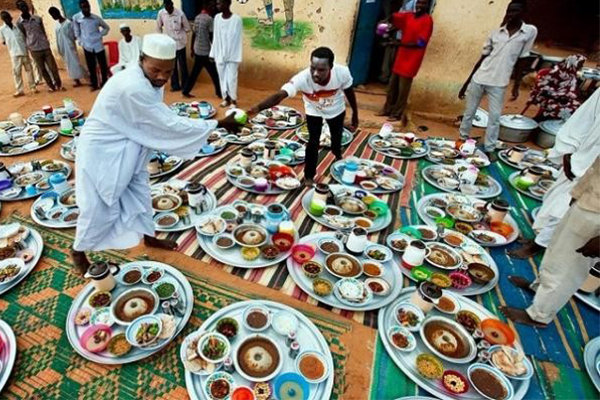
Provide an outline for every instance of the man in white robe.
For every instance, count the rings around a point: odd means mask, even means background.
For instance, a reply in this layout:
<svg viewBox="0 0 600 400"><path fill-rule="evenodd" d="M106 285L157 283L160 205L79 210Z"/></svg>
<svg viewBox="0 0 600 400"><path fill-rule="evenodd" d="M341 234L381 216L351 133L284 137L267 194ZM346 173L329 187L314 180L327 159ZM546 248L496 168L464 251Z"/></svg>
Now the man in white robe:
<svg viewBox="0 0 600 400"><path fill-rule="evenodd" d="M55 32L58 51L62 58L66 66L69 77L75 81L74 87L78 87L81 86L81 79L85 78L86 74L85 70L81 64L78 56L75 39L76 40L71 21L65 18L56 7L50 7L48 11L51 16L57 23L55 27Z"/></svg>
<svg viewBox="0 0 600 400"><path fill-rule="evenodd" d="M210 58L215 60L219 77L223 100L220 106L225 107L230 106L237 107L238 67L242 60L242 20L240 16L231 12L230 8L231 4L231 0L218 0L217 5L220 13L215 16L214 23L214 34L212 47L210 53Z"/></svg>
<svg viewBox="0 0 600 400"><path fill-rule="evenodd" d="M90 264L84 252L135 247L143 237L146 245L174 250L176 244L172 241L160 240L154 237L154 227L147 165L154 149L187 159L194 158L205 143L209 132L219 126L228 129L236 130L237 126L232 115L221 121L183 118L174 114L163 101L164 87L172 73L175 63L176 45L174 40L163 34L150 34L145 36L139 65L128 68L110 79L99 94L78 140L78 159L76 165L76 195L80 212L72 254L75 267L84 272Z"/></svg>
<svg viewBox="0 0 600 400"><path fill-rule="evenodd" d="M536 254L547 248L555 229L568 210L571 199L571 191L600 153L600 91L596 91L571 117L563 126L557 135L555 145L549 152L548 158L557 164L563 164L560 174L553 185L544 197L543 203L534 223L533 228L537 234L535 240L527 242L520 248L508 253L512 256L518 258L526 258ZM523 284L518 277L508 278L519 287Z"/></svg>
<svg viewBox="0 0 600 400"><path fill-rule="evenodd" d="M110 68L113 75L125 69L133 63L137 63L141 54L142 46L142 41L140 37L132 35L130 27L123 22L120 26L120 31L124 38L118 42L119 56L119 63Z"/></svg>

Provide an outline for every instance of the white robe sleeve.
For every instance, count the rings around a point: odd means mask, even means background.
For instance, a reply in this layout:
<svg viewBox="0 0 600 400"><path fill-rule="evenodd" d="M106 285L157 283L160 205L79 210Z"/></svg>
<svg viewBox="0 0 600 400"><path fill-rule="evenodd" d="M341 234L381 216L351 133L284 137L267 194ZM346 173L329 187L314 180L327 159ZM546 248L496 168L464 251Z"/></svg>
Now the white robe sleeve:
<svg viewBox="0 0 600 400"><path fill-rule="evenodd" d="M138 129L127 129L124 133L127 138L143 146L187 159L192 159L198 154L200 149L206 142L209 133L217 127L217 120L210 120L192 119L178 116L164 103L160 101L154 101L145 96L143 90L132 94L123 106L129 108L129 113Z"/></svg>
<svg viewBox="0 0 600 400"><path fill-rule="evenodd" d="M243 40L242 36L243 30L242 18L236 15L236 18L233 30L233 34L232 47L230 55L230 61L240 63L242 62L242 56Z"/></svg>

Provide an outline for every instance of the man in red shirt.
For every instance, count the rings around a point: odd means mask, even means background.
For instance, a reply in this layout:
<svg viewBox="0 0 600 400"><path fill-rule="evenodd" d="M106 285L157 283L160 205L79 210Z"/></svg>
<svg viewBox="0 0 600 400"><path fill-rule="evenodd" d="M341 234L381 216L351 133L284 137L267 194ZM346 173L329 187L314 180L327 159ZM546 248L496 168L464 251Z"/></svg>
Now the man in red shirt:
<svg viewBox="0 0 600 400"><path fill-rule="evenodd" d="M386 102L383 111L377 116L389 116L388 121L399 121L405 110L412 82L420 67L424 56L426 48L433 31L433 21L428 12L429 8L429 0L418 0L415 7L415 12L399 12L391 15L391 22L395 28L403 32L394 64L392 76L389 83Z"/></svg>

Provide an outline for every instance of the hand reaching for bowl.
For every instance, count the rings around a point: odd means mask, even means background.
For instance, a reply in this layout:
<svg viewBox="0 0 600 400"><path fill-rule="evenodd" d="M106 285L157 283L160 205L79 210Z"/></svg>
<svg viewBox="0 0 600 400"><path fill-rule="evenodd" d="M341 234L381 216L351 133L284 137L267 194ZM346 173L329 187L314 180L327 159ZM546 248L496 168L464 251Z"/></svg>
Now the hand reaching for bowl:
<svg viewBox="0 0 600 400"><path fill-rule="evenodd" d="M591 258L595 258L600 257L600 236L597 236L590 239L585 245L575 251L581 253L585 257Z"/></svg>
<svg viewBox="0 0 600 400"><path fill-rule="evenodd" d="M222 119L218 121L218 127L226 129L228 132L232 132L234 133L238 132L242 125L238 123L235 119L235 113L231 113L231 114Z"/></svg>

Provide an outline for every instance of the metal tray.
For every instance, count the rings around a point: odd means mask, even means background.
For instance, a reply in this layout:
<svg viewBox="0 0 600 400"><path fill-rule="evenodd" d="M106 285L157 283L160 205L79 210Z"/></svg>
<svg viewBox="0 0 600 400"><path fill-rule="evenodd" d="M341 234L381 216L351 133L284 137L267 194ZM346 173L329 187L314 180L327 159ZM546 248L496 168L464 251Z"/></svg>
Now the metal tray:
<svg viewBox="0 0 600 400"><path fill-rule="evenodd" d="M237 319L239 326L238 335L232 340L232 357L237 348L240 337L250 336L255 333L246 329L242 323L243 313L247 307L259 305L268 308L272 313L284 311L294 315L298 320L297 340L300 345L300 352L307 350L317 351L323 355L326 361L328 370L331 372L328 378L319 384L310 384L310 394L307 400L322 400L330 398L335 378L335 373L332 355L328 345L323 335L313 323L299 311L283 304L264 300L256 300L239 302L219 310L210 317L201 325L199 332L211 331L215 329L217 321L226 317ZM203 387L208 377L194 374L186 370L185 374L186 386L191 400L208 400ZM281 372L296 372L294 362L287 354L286 338L275 332L274 328L270 327L261 333L268 336L276 341L282 351L283 366ZM237 385L253 386L234 371L233 376ZM185 339L180 349L180 357L185 350Z"/></svg>
<svg viewBox="0 0 600 400"><path fill-rule="evenodd" d="M458 396L451 395L444 389L439 380L429 380L421 376L416 369L416 357L422 353L431 353L422 340L418 332L413 332L418 346L411 352L400 352L393 347L388 339L387 331L394 325L398 324L393 314L397 305L408 300L415 288L411 287L403 290L398 299L385 308L380 310L378 317L379 335L387 352L394 362L410 379L427 392L443 400L454 400L458 398L468 400L477 400L484 399L471 385L468 392ZM477 303L462 296L456 296L460 304L462 310L467 310L475 313L480 317L497 319L492 313ZM511 380L514 390L514 396L512 400L522 400L529 389L530 380ZM456 370L466 377L468 364L456 364L443 360L444 370ZM438 311L435 308L426 315L436 315L449 316ZM521 351L523 350L520 344L515 341L515 347Z"/></svg>
<svg viewBox="0 0 600 400"><path fill-rule="evenodd" d="M288 130L295 129L303 125L305 122L304 116L298 111L291 107L280 105L275 106L281 111L286 112L292 110L298 112L299 122L295 125L291 125L283 127L276 127L278 126L271 127L267 126L263 123L256 122L254 118L249 121L253 124L264 126L267 130L274 130L283 131ZM266 110L262 110L260 114L261 114Z"/></svg>
<svg viewBox="0 0 600 400"><path fill-rule="evenodd" d="M397 179L401 184L399 188L394 190L384 189L379 187L369 192L376 194L387 194L394 193L400 191L404 187L405 183L405 178L397 169L393 168L394 174L399 178ZM346 161L344 160L340 160L332 164L330 168L330 172L335 181L341 184L344 184L341 179L342 177L338 169L345 165ZM383 166L387 168L392 168L391 166L375 161L364 159L358 159L359 163L363 164L374 165L378 165ZM351 186L357 189L363 190L360 185L355 184L351 185Z"/></svg>
<svg viewBox="0 0 600 400"><path fill-rule="evenodd" d="M310 204L315 189L311 189L302 197L302 206L308 216L320 224L335 230L341 229L340 227L330 224L323 216L319 217L313 215L309 212L310 208ZM392 213L391 210L383 217L378 217L371 228L367 229L368 233L378 232L384 229L390 225L392 221ZM333 184L334 185L329 185L332 190L336 192L342 189L352 190L354 192L358 190L363 190L358 188L343 185ZM345 216L353 217L345 213ZM358 217L361 215L356 215L354 217Z"/></svg>
<svg viewBox="0 0 600 400"><path fill-rule="evenodd" d="M60 154L60 156L64 159L68 161L75 162L76 160L75 154L73 154L70 150L74 144L74 140L71 140L61 145Z"/></svg>
<svg viewBox="0 0 600 400"><path fill-rule="evenodd" d="M455 294L466 296L473 296L485 293L493 289L499 281L500 272L492 256L480 245L472 239L456 231L449 231L455 234L461 236L466 244L476 246L480 252L480 255L485 258L489 267L494 271L495 275L494 279L493 279L485 285L474 282L468 287L464 289L459 289L452 287L445 289ZM442 272L448 275L449 271L433 266L425 260L424 265L433 272ZM411 273L407 268L401 267L400 269L403 275L415 282L417 281L412 277ZM430 227L427 225L412 225L411 228ZM425 242L426 244L431 242Z"/></svg>
<svg viewBox="0 0 600 400"><path fill-rule="evenodd" d="M584 361L586 369L591 380L598 391L600 392L600 375L596 367L599 362L600 364L600 337L596 337L587 343L584 349ZM1 390L1 384L0 387Z"/></svg>
<svg viewBox="0 0 600 400"><path fill-rule="evenodd" d="M79 337L90 325L78 328L74 323L75 316L82 307L90 308L87 304L88 298L95 290L91 283L84 287L73 301L67 317L66 329L69 342L75 351L88 360L101 364L114 365L126 364L144 359L160 351L181 332L187 323L193 310L194 298L192 287L184 275L175 268L166 264L150 261L137 261L122 265L121 269L134 265L146 268L158 267L164 269L165 276L176 280L179 285L180 300L185 301L186 309L184 317L176 317L177 327L174 334L170 339L166 340L157 348L145 350L135 347L126 355L118 358L112 356L106 351L99 353L92 353L84 349L79 342ZM130 286L122 285L119 281L120 277L117 275L116 279L118 283L111 293L113 302L123 291L133 288L142 287L150 289L151 285L146 285L141 282ZM119 333L124 333L126 328L115 323L112 327L113 336ZM161 312L160 305L155 315Z"/></svg>
<svg viewBox="0 0 600 400"><path fill-rule="evenodd" d="M45 143L37 147L30 150L26 150L21 152L15 153L4 153L0 151L0 156L6 157L19 156L37 151L38 151L54 143L58 139L59 135L56 131L50 130L47 131L49 132L53 132L54 134L52 138L50 139Z"/></svg>
<svg viewBox="0 0 600 400"><path fill-rule="evenodd" d="M297 188L286 190L280 188L273 183L274 182L269 181L269 186L267 190L262 192L257 190L253 187L251 188L245 187L239 184L236 177L231 176L227 173L226 175L228 182L240 189L247 192L260 195L278 195L295 190L298 190L303 188L302 184Z"/></svg>
<svg viewBox="0 0 600 400"><path fill-rule="evenodd" d="M460 155L456 158L450 160L454 160L456 164L474 165L479 168L483 168L489 166L491 163L489 159L485 153L481 149L476 149L473 155L474 156L484 159L485 161L484 165L476 165L469 161L469 157L465 157L459 152ZM426 157L428 161L437 164L444 164L442 159L436 158L431 156L431 151L438 149L433 143L437 144L435 140L429 139L428 138L427 142L429 146L430 150Z"/></svg>
<svg viewBox="0 0 600 400"><path fill-rule="evenodd" d="M600 298L593 293L585 293L578 291L575 293L575 297L584 303L588 305L598 311L600 311Z"/></svg>
<svg viewBox="0 0 600 400"><path fill-rule="evenodd" d="M25 268L20 272L18 277L6 284L0 284L0 295L1 295L7 292L18 284L32 271L39 261L41 257L43 249L43 240L40 234L34 229L26 226L30 231L30 235L26 240L27 248L32 249L35 254L34 258L29 262L25 264Z"/></svg>
<svg viewBox="0 0 600 400"><path fill-rule="evenodd" d="M448 195L443 193L437 193L425 196L418 201L417 210L420 219L428 225L432 226L436 226L435 220L427 215L425 211L425 207L431 206L431 201L438 198L447 200ZM520 234L520 230L517 223L511 215L507 212L504 222L510 225L513 229L512 235L508 238L506 243L498 244L489 244L477 243L483 247L503 247L517 240ZM486 203L485 202L474 198L470 198L467 196L463 196L471 200L470 205Z"/></svg>
<svg viewBox="0 0 600 400"><path fill-rule="evenodd" d="M36 111L29 116L26 121L30 124L34 125L43 126L51 126L60 124L60 120L57 121L39 122L39 118L45 116L44 111ZM74 116L70 116L70 120L74 120L78 119L84 115L84 111L76 107Z"/></svg>
<svg viewBox="0 0 600 400"><path fill-rule="evenodd" d="M19 201L34 198L39 196L42 194L51 190L51 188L43 191L36 190L36 194L27 194L25 188L22 189L18 196L14 197L7 197L2 195L2 192L0 192L0 200L9 202L12 201ZM51 160L55 163L63 165L64 167L63 169L56 171L48 171L38 170L43 174L45 179L49 178L52 174L60 172L64 173L67 179L71 175L72 169L70 165L61 160ZM12 166L23 164L30 164L30 162L19 162L7 167L9 168L9 172ZM44 159L39 161L45 161Z"/></svg>
<svg viewBox="0 0 600 400"><path fill-rule="evenodd" d="M425 141L423 141L423 145L424 151L420 153L414 153L410 156L404 156L394 153L390 153L384 149L379 148L373 145L374 140L382 140L378 135L372 135L369 139L368 143L371 148L376 152L388 157L396 159L402 159L409 160L418 159L426 156L429 152L429 147Z"/></svg>
<svg viewBox="0 0 600 400"><path fill-rule="evenodd" d="M160 232L179 232L194 228L197 221L206 213L210 212L216 208L217 204L217 200L215 195L212 191L208 190L205 196L206 206L206 211L200 214L195 214L193 210L188 207L188 212L190 216L190 223L186 224L181 220L174 226L170 228L165 228L161 227L155 223L155 231ZM168 182L151 185L151 191L157 190L161 190ZM155 217L158 213L154 212Z"/></svg>
<svg viewBox="0 0 600 400"><path fill-rule="evenodd" d="M252 126L253 130L255 128L259 130L262 137L254 137L250 139L252 140L247 141L239 140L240 136L235 134L236 133L227 133L224 137L229 144L246 145L247 145L254 142L258 140L262 140L268 136L268 130L263 125L257 124L253 124ZM226 137L230 134L236 135L238 139L229 139ZM252 133L251 135L247 135L249 136L253 135Z"/></svg>
<svg viewBox="0 0 600 400"><path fill-rule="evenodd" d="M253 144L263 144L269 141L280 142L286 145L294 143L294 144L302 146L296 150L302 149L306 151L306 147L303 145L293 140L284 139L278 138L272 139L260 139L253 142L249 143L247 147ZM305 163L305 158L299 160L294 157L292 162L285 165L291 166L295 166ZM258 159L263 159L264 152L254 152Z"/></svg>
<svg viewBox="0 0 600 400"><path fill-rule="evenodd" d="M380 277L389 283L390 287L390 292L385 296L379 296L373 295L372 300L366 304L353 306L343 303L332 293L326 296L320 296L314 293L313 288L313 279L308 278L302 270L300 265L291 258L287 259L287 265L288 271L293 280L301 289L312 297L321 302L330 306L341 309L360 312L378 309L385 306L394 300L399 294L403 285L403 278L398 274L399 260L395 255L389 262L381 263L385 268L384 274ZM301 238L299 243L305 244L310 243L316 248L316 253L312 260L324 265L326 256L317 247L318 240L325 238L334 238L335 234L331 232L322 232L309 235ZM328 279L333 284L340 279L330 274L324 267L319 277ZM368 277L363 274L358 278L363 281ZM367 260L366 256L358 256L358 260Z"/></svg>
<svg viewBox="0 0 600 400"><path fill-rule="evenodd" d="M184 111L180 111L180 106L183 107L185 106L186 108L191 106L190 103L184 102L176 102L171 104L170 109L175 112L177 113L177 115L185 117L189 117L188 113ZM209 119L213 117L217 114L217 110L215 108L211 103L207 102L210 106L210 110L208 116L204 117L199 117L199 119Z"/></svg>
<svg viewBox="0 0 600 400"><path fill-rule="evenodd" d="M150 179L154 179L158 178L172 174L178 170L183 165L184 161L184 160L178 157L177 156L178 161L176 163L172 168L167 171L162 172L162 171L156 174L152 175L150 175Z"/></svg>
<svg viewBox="0 0 600 400"><path fill-rule="evenodd" d="M482 199L486 199L493 198L499 196L502 192L502 186L492 177L488 174L488 178L491 182L491 186L484 189L482 193L470 196ZM446 168L447 166L436 165L432 165L427 167L422 170L422 175L425 180L430 184L436 188L445 192L452 193L456 193L463 194L457 189L452 189L446 188L438 184L437 181L429 176L429 172L436 169Z"/></svg>
<svg viewBox="0 0 600 400"><path fill-rule="evenodd" d="M551 171L554 177L558 175L560 167L547 160L541 164L534 164L530 162L522 161L521 163L517 164L509 160L507 153L509 149L505 149L498 152L498 158L505 164L511 167L519 170L523 170L533 165L535 165L540 167ZM528 156L534 155L543 156L544 151L531 150L531 149L526 152L523 160L527 160Z"/></svg>
<svg viewBox="0 0 600 400"><path fill-rule="evenodd" d="M6 384L14 367L17 351L17 345L14 333L11 327L4 321L0 319L0 340L6 345L0 352L0 393Z"/></svg>
<svg viewBox="0 0 600 400"><path fill-rule="evenodd" d="M67 222L61 219L62 220L42 219L36 214L35 209L39 206L42 199L38 198L32 205L30 209L30 214L32 219L39 225L50 228L57 229L63 229L74 228L77 224L77 220L71 222ZM79 207L69 207L67 212L75 211L75 210L79 211ZM53 207L47 210L46 212L55 208L62 208L58 203L55 203Z"/></svg>
<svg viewBox="0 0 600 400"><path fill-rule="evenodd" d="M528 190L524 190L518 187L517 186L515 182L516 178L522 173L519 171L512 173L508 178L508 180L511 186L520 193L531 198L541 202L543 201L543 196L540 196L533 193Z"/></svg>
<svg viewBox="0 0 600 400"><path fill-rule="evenodd" d="M250 261L244 259L240 253L240 246L236 245L229 249L225 250L219 248L213 244L213 236L206 236L196 232L197 240L200 246L209 256L223 264L237 267L239 268L254 269L267 267L278 264L286 260L291 255L291 249L284 253L281 253L275 260L267 260L259 256L256 260ZM223 211L227 209L231 209L232 205L225 205L215 209L211 214L218 215ZM299 238L298 233L295 233L295 243L297 243ZM269 233L269 237L268 242L270 243L272 234ZM262 222L261 226L266 227ZM244 222L251 222L249 220Z"/></svg>
<svg viewBox="0 0 600 400"><path fill-rule="evenodd" d="M309 136L308 128L305 124L296 130L296 136L299 140L308 144ZM352 142L354 138L354 136L352 132L345 128L343 128L341 145L342 147L346 146ZM320 137L319 147L330 148L331 144L327 145L321 142L322 139ZM324 121L321 135L323 135L323 131L329 128Z"/></svg>

